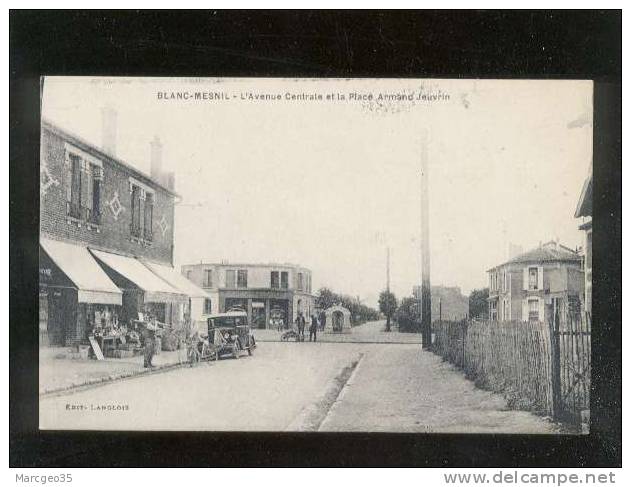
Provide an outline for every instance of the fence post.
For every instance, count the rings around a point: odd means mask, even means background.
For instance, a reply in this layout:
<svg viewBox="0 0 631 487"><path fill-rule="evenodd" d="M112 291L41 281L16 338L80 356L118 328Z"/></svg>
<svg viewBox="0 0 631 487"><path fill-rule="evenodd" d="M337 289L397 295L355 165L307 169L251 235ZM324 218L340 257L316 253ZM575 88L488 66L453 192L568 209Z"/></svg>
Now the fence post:
<svg viewBox="0 0 631 487"><path fill-rule="evenodd" d="M553 418L561 421L562 413L561 368L560 355L559 313L557 299L553 297L553 312L552 317L549 323L551 345L551 370Z"/></svg>

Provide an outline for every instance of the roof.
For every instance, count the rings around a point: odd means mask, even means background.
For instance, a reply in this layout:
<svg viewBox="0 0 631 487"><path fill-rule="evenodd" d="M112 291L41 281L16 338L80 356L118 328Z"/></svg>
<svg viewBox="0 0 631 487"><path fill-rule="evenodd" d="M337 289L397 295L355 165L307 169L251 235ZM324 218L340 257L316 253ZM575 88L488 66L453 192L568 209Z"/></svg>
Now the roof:
<svg viewBox="0 0 631 487"><path fill-rule="evenodd" d="M548 262L579 262L583 259L578 253L569 248L552 241L544 244L519 255L500 265L489 269L490 271L504 265L512 263L531 263L535 262L539 263Z"/></svg>
<svg viewBox="0 0 631 487"><path fill-rule="evenodd" d="M593 189L592 176L590 175L585 181L579 199L575 213L575 218L583 217L588 216L592 216L592 197Z"/></svg>
<svg viewBox="0 0 631 487"><path fill-rule="evenodd" d="M142 262L153 272L172 286L190 297L199 297L210 298L209 294L179 273L172 267L144 261Z"/></svg>
<svg viewBox="0 0 631 487"><path fill-rule="evenodd" d="M183 268L200 267L204 267L208 266L217 267L244 268L264 267L267 268L288 268L311 271L309 268L299 265L290 263L258 263L228 262L220 262L216 263L206 262L197 262L199 263L183 264L180 266Z"/></svg>
<svg viewBox="0 0 631 487"><path fill-rule="evenodd" d="M105 152L100 148L80 137L70 132L47 120L42 120L42 127L56 134L78 146L80 148L92 153L97 157L102 159L106 159L124 168L130 172L135 176L175 197L180 198L180 195L154 179L149 175L130 164L120 159Z"/></svg>
<svg viewBox="0 0 631 487"><path fill-rule="evenodd" d="M85 247L65 242L52 240L42 237L39 242L47 255L78 288L78 302L106 304L122 304L122 291L114 284Z"/></svg>
<svg viewBox="0 0 631 487"><path fill-rule="evenodd" d="M182 295L181 291L173 287L164 280L154 273L138 259L102 251L91 249L91 251L96 258L134 284L145 292L145 300L149 302L165 302L165 295Z"/></svg>

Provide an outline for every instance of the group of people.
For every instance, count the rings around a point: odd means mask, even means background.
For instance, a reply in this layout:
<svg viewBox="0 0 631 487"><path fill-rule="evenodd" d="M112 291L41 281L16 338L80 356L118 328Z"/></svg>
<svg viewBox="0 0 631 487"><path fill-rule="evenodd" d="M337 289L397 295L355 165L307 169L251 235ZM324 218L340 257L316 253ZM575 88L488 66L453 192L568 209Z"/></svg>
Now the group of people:
<svg viewBox="0 0 631 487"><path fill-rule="evenodd" d="M320 323L316 315L312 314L310 318L309 335L309 341L317 342L317 331L321 329L320 327ZM304 341L304 337L306 324L306 320L302 312L299 312L295 322L298 330L299 341Z"/></svg>

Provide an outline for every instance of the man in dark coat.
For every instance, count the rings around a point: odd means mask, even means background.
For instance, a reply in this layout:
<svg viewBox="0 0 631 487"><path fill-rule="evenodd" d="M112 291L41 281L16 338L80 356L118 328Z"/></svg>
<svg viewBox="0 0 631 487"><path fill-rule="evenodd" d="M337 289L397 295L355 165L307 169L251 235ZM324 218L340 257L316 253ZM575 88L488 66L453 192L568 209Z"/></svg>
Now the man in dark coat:
<svg viewBox="0 0 631 487"><path fill-rule="evenodd" d="M311 323L309 331L310 332L310 336L309 341L311 342L313 337L313 341L316 342L317 340L318 320L315 314L311 314Z"/></svg>
<svg viewBox="0 0 631 487"><path fill-rule="evenodd" d="M153 367L152 360L155 353L156 339L155 326L153 323L149 323L143 330L144 346L144 367L149 368Z"/></svg>
<svg viewBox="0 0 631 487"><path fill-rule="evenodd" d="M302 313L303 312L299 312L297 319L298 337L298 341L304 341L304 333L306 321Z"/></svg>

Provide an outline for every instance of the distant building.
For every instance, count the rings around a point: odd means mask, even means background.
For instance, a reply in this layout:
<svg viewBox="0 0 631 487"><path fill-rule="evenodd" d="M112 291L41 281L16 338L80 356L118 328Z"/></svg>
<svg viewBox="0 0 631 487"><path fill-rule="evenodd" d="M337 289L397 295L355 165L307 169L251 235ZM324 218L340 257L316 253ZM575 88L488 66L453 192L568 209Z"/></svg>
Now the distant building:
<svg viewBox="0 0 631 487"><path fill-rule="evenodd" d="M591 173L584 183L575 213L575 218L582 218L583 222L578 228L584 231L585 238L584 243L584 263L585 291L584 300L586 312L592 313L592 191L592 176Z"/></svg>
<svg viewBox="0 0 631 487"><path fill-rule="evenodd" d="M209 297L205 300L203 312L208 314L226 311L234 307L239 307L247 311L253 328L275 328L281 319L285 326L294 321L301 311L306 318L315 311L314 298L312 291L312 275L310 270L300 266L289 264L242 264L220 263L200 263L196 264L182 265L181 270L183 275L205 290Z"/></svg>
<svg viewBox="0 0 631 487"><path fill-rule="evenodd" d="M469 308L469 302L468 297L463 295L460 288L455 286L453 287L438 285L431 287L432 306L431 313L431 317L432 321L441 319L451 321L461 320L467 317ZM413 295L415 299L421 300L421 286L413 286Z"/></svg>
<svg viewBox="0 0 631 487"><path fill-rule="evenodd" d="M570 310L580 311L584 287L584 274L582 268L582 258L579 253L554 241L551 241L515 257L504 263L488 270L489 280L489 319L504 321L526 321L531 320L542 321L549 319L555 299L559 305L567 305Z"/></svg>

